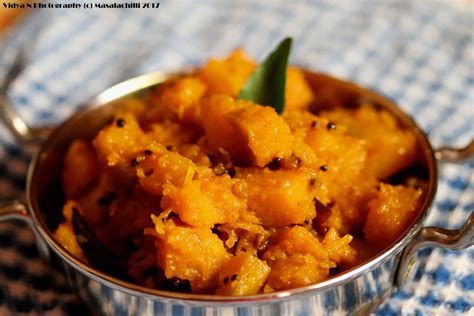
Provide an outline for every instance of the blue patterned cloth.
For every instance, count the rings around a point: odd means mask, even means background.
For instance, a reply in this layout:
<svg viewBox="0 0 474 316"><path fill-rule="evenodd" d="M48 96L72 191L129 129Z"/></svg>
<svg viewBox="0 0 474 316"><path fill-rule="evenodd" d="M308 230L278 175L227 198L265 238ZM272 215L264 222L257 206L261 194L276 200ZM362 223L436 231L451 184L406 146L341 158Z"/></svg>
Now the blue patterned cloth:
<svg viewBox="0 0 474 316"><path fill-rule="evenodd" d="M290 62L297 65L330 73L376 89L394 99L428 134L434 146L467 144L474 136L474 51L473 34L474 4L468 0L438 1L216 1L209 0L181 1L161 1L159 9L112 9L76 10L42 9L0 40L0 79L5 73L22 47L26 47L28 62L25 69L12 84L9 91L19 113L32 125L57 124L74 111L75 107L112 84L135 75L155 70L173 70L202 63L211 56L224 56L239 45L259 60L286 35L295 39ZM33 237L24 226L3 223L0 227L0 313L83 314L83 308L70 292L62 276L39 259L33 246ZM474 251L472 247L462 251L427 249L419 253L420 266L414 280L392 295L375 312L379 315L474 315ZM459 227L474 209L474 163L462 165L441 164L438 195L427 224L451 228ZM24 190L26 169L33 147L20 147L0 123L0 199L21 195Z"/></svg>

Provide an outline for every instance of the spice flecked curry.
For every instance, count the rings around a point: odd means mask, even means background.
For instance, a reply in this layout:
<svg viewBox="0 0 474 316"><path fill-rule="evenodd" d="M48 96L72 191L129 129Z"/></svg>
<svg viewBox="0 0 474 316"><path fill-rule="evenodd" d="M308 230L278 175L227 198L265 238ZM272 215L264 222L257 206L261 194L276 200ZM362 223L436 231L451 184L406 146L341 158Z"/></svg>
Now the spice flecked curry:
<svg viewBox="0 0 474 316"><path fill-rule="evenodd" d="M301 70L289 67L287 71L284 114L278 115L273 108L235 99L257 64L238 49L225 59L212 59L194 74L165 82L141 99L129 101L128 110L121 112L91 140L77 139L70 146L64 158L62 185L67 200L63 208L64 220L55 232L55 237L75 256L87 261L74 233L72 215L75 210L79 213L101 243L123 260L134 283L153 288L225 295L251 295L300 287L322 281L366 260L388 246L402 234L417 214L422 189L388 183L390 177L413 164L418 156L415 136L402 128L388 112L365 105L355 108L336 108L313 114L309 111L315 95Z"/></svg>

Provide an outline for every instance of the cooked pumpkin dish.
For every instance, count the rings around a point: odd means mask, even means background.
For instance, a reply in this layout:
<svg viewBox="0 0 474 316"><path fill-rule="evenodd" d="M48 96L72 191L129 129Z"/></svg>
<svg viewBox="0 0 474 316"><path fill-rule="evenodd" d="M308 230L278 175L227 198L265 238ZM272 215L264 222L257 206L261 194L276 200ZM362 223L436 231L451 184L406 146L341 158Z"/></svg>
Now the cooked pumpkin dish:
<svg viewBox="0 0 474 316"><path fill-rule="evenodd" d="M317 283L361 263L391 244L405 231L417 214L422 189L388 181L393 175L413 165L417 158L416 136L403 128L389 112L365 104L355 108L334 108L316 112L312 107L316 92L309 85L302 70L291 67L287 68L284 95L285 107L280 115L273 107L240 98L239 93L257 66L243 51L237 50L224 59L211 59L201 68L189 75L174 78L159 85L144 97L128 100L127 110L121 111L91 139L77 139L71 143L64 157L62 180L65 202L63 210L64 219L55 232L55 237L73 255L105 271L146 287L176 291L225 295L249 295L291 289ZM89 245L91 238L106 251L96 254L97 247ZM114 260L104 264L99 257L106 255ZM89 234L80 232L83 225Z"/></svg>

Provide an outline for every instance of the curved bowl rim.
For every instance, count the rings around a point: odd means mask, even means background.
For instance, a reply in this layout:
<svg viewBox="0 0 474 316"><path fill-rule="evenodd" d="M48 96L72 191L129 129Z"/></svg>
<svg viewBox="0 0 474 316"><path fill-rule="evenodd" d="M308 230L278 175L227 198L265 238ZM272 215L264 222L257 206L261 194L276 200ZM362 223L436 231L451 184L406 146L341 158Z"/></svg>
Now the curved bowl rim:
<svg viewBox="0 0 474 316"><path fill-rule="evenodd" d="M378 100L391 110L397 112L397 117L410 125L414 130L428 161L429 173L432 177L428 187L427 193L418 216L399 238L376 256L365 262L319 283L284 291L262 294L243 296L227 296L208 294L189 294L148 288L127 282L111 276L84 263L72 255L61 245L57 242L43 220L38 210L37 203L31 199L32 180L43 150L47 147L66 124L83 111L90 111L109 102L153 86L171 78L185 74L190 71L170 72L152 72L123 81L105 90L94 98L87 106L75 112L57 126L42 144L40 149L35 154L28 168L26 193L29 211L32 217L35 227L51 249L72 268L89 278L116 290L136 296L145 297L155 300L177 300L196 305L237 304L285 300L301 295L316 294L349 282L359 277L365 272L371 271L400 252L416 235L420 230L429 213L436 193L438 178L438 171L433 149L426 135L411 117L402 111L395 102L375 91L361 86L355 83L337 78L321 72L315 72L303 69L306 74L316 74L341 83L354 90L362 91L373 99Z"/></svg>

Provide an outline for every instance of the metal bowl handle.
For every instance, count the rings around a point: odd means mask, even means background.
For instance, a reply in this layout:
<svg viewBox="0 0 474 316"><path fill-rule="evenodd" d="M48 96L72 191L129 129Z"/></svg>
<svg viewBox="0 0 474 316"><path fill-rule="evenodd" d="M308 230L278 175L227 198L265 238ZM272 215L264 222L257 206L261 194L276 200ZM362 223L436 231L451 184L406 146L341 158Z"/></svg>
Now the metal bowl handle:
<svg viewBox="0 0 474 316"><path fill-rule="evenodd" d="M471 142L463 148L459 148L443 147L435 150L435 156L437 160L441 162L462 163L468 162L474 158L474 140L471 140Z"/></svg>
<svg viewBox="0 0 474 316"><path fill-rule="evenodd" d="M18 141L25 142L43 140L48 136L52 129L48 127L42 127L38 128L30 127L17 113L8 95L7 91L12 83L24 69L31 51L36 42L34 39L40 38L36 35L42 30L41 25L38 25L38 27L34 28L31 38L20 44L18 52L14 57L12 65L7 70L4 76L0 76L0 117L10 132L15 136Z"/></svg>
<svg viewBox="0 0 474 316"><path fill-rule="evenodd" d="M472 210L470 215L464 224L460 229L451 230L438 227L424 227L418 234L408 245L405 249L400 260L395 282L397 287L400 287L413 277L418 263L416 259L416 253L422 248L429 246L435 246L448 249L464 249L474 245L474 213ZM457 149L445 147L435 151L435 156L440 162L463 163L472 160L474 156L474 141L471 141L466 147Z"/></svg>
<svg viewBox="0 0 474 316"><path fill-rule="evenodd" d="M12 220L19 220L28 224L28 225L32 225L32 219L29 214L24 204L16 200L12 200L14 201L4 202L0 203L0 222Z"/></svg>
<svg viewBox="0 0 474 316"><path fill-rule="evenodd" d="M21 118L15 110L9 97L5 90L0 88L0 115L1 119L6 126L9 131L13 134L18 141L25 142L36 141L40 141L44 139L48 136L52 129L51 127L42 127L36 128L28 126L25 121Z"/></svg>
<svg viewBox="0 0 474 316"><path fill-rule="evenodd" d="M45 139L53 129L50 127L34 128L29 126L19 115L13 106L7 93L5 87L0 87L0 118L11 133L20 142L39 142ZM41 256L46 259L49 259L49 251L47 246L43 239L39 235L25 204L17 200L12 200L8 201L0 201L0 222L12 220L19 220L27 224L31 227L36 236L36 244Z"/></svg>
<svg viewBox="0 0 474 316"><path fill-rule="evenodd" d="M423 228L420 232L410 243L405 249L400 261L396 279L396 283L397 287L400 287L406 283L406 281L411 280L415 272L418 265L418 260L416 260L416 253L422 248L429 246L435 246L450 249L464 249L473 245L474 241L474 212L471 212L470 216L461 228L456 230L452 230L436 227L429 227Z"/></svg>
<svg viewBox="0 0 474 316"><path fill-rule="evenodd" d="M35 235L35 239L38 250L42 258L49 260L50 254L48 247L46 243L37 231L32 218L29 213L26 206L21 202L17 200L13 200L6 202L0 202L0 223L3 222L13 220L17 220L21 221L25 223L31 228Z"/></svg>

